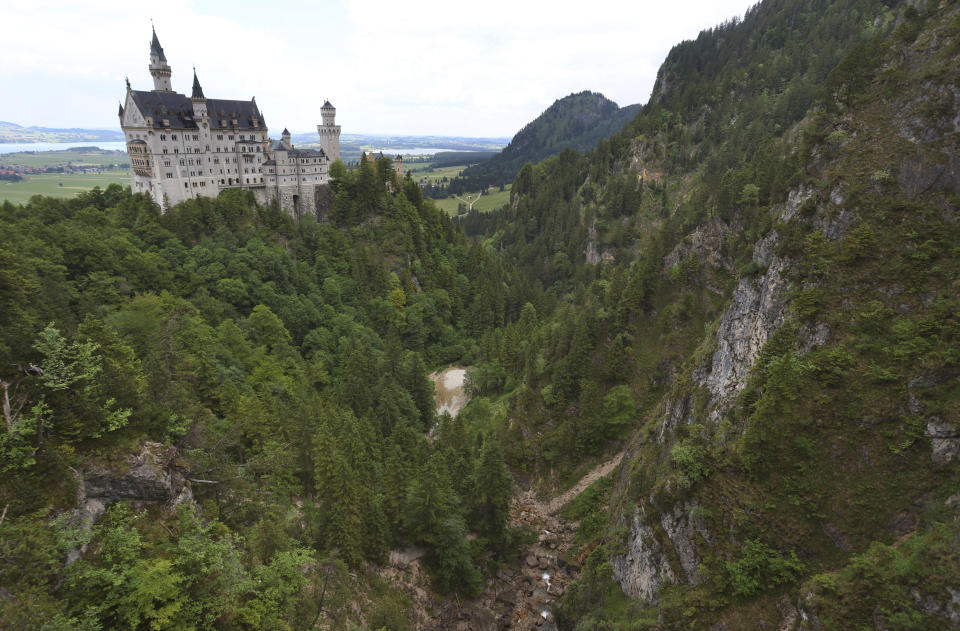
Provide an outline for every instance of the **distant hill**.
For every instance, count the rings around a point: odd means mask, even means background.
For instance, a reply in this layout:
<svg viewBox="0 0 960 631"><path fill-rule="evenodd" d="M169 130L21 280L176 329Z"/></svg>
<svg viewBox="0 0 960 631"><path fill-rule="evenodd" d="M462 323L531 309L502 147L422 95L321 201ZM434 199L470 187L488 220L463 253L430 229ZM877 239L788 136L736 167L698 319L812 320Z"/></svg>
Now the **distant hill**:
<svg viewBox="0 0 960 631"><path fill-rule="evenodd" d="M0 121L0 143L60 142L95 141L124 141L123 134L118 130L71 128L53 128L33 126L25 127L15 123Z"/></svg>
<svg viewBox="0 0 960 631"><path fill-rule="evenodd" d="M594 147L599 139L608 137L621 129L638 114L641 108L640 104L631 105L621 108L613 101L598 93L583 91L557 100L545 111L516 134L506 148L489 160L464 170L463 175L452 182L449 189L451 193L460 193L511 182L526 162L538 162L567 148L585 151Z"/></svg>

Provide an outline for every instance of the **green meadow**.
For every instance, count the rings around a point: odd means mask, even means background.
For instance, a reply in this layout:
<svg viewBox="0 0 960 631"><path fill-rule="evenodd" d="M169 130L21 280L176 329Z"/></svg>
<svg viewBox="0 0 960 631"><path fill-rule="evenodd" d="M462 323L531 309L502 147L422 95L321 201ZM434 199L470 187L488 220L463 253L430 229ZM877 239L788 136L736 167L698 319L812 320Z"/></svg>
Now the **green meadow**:
<svg viewBox="0 0 960 631"><path fill-rule="evenodd" d="M115 164L129 165L129 157L124 153L109 152L97 149L88 150L71 150L55 151L21 152L5 154L0 154L0 166L18 165L37 168L50 166L87 165L101 166Z"/></svg>
<svg viewBox="0 0 960 631"><path fill-rule="evenodd" d="M460 196L434 200L438 207L447 213L452 216L457 214L458 205L463 202L469 209L471 201L473 204L473 209L483 212L490 212L510 203L510 186L506 186L504 191L499 191L495 189L477 199L476 194L469 194Z"/></svg>
<svg viewBox="0 0 960 631"><path fill-rule="evenodd" d="M107 173L99 174L62 174L56 173L25 176L21 182L12 182L0 181L0 201L9 201L15 203L26 203L33 195L45 195L55 197L70 197L80 192L89 190L95 187L105 188L109 185L115 183L125 186L129 186L130 180L129 171L117 169Z"/></svg>

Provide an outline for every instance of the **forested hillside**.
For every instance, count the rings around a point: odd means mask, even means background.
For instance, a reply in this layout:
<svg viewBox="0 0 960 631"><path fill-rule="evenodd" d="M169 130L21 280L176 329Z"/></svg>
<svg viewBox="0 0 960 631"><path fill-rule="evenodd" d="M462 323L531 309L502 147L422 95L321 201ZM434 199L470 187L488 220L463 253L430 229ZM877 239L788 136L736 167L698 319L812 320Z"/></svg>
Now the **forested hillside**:
<svg viewBox="0 0 960 631"><path fill-rule="evenodd" d="M661 69L652 99L626 128L583 156L570 151L518 173L509 207L493 215L470 214L463 223L467 233L497 248L557 303L535 333L489 332L481 346L485 360L519 381L506 414L513 421L508 462L564 487L587 460L624 438L628 455L610 483L575 508L585 565L579 581L561 599L560 628L852 629L954 628L960 624L958 523L960 434L958 252L960 21L956 4L777 0L760 3L745 15L675 47Z"/></svg>
<svg viewBox="0 0 960 631"><path fill-rule="evenodd" d="M317 621L343 628L365 620L407 619L398 594L363 574L359 582L348 574L366 562L383 563L391 547L425 546L433 587L440 593L473 594L479 587L484 564L509 552L512 540L504 524L510 485L501 446L492 430L476 432L446 418L434 429L433 389L427 368L476 355L476 332L486 327L498 262L480 247L467 245L459 229L422 197L412 180L398 181L388 161L351 172L334 168L332 216L327 223L293 219L239 191L183 203L162 216L151 202L116 186L67 201L36 197L27 206L1 206L5 237L0 245L0 360L6 427L0 439L0 576L3 628L144 628L304 628ZM481 535L468 546L467 529Z"/></svg>
<svg viewBox="0 0 960 631"><path fill-rule="evenodd" d="M471 192L511 182L526 162L536 163L567 148L582 152L593 148L597 141L618 131L638 113L640 105L631 105L622 108L599 93L585 91L566 96L556 101L538 117L520 130L500 153L481 163L465 169L459 177L451 181L448 189L451 194Z"/></svg>

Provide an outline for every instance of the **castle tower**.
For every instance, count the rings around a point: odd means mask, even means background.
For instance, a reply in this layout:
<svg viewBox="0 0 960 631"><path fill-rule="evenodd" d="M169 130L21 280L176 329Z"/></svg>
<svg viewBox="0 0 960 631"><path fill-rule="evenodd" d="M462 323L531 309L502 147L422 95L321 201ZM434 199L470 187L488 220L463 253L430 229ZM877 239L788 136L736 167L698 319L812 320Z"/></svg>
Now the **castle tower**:
<svg viewBox="0 0 960 631"><path fill-rule="evenodd" d="M200 122L205 122L208 117L206 99L198 80L195 68L194 69L194 74L191 100L194 114L194 119Z"/></svg>
<svg viewBox="0 0 960 631"><path fill-rule="evenodd" d="M284 128L281 137L281 144L282 148L288 150L292 148L291 139L291 135L287 128Z"/></svg>
<svg viewBox="0 0 960 631"><path fill-rule="evenodd" d="M339 160L340 156L340 144L339 139L341 131L341 127L335 124L336 109L327 99L321 108L322 124L317 126L317 130L320 137L320 143L324 153L328 156L331 161Z"/></svg>
<svg viewBox="0 0 960 631"><path fill-rule="evenodd" d="M150 52L150 62L149 69L154 81L154 92L172 92L171 81L171 69L167 62L165 55L156 35L155 29L153 29L153 33Z"/></svg>

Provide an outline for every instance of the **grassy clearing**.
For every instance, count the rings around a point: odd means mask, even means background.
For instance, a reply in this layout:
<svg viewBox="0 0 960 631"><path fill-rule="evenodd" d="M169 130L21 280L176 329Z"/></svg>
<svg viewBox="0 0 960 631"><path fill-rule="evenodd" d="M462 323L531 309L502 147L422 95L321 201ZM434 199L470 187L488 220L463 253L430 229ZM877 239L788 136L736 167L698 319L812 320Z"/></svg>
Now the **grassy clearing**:
<svg viewBox="0 0 960 631"><path fill-rule="evenodd" d="M405 171L409 171L414 179L419 182L423 180L431 182L437 182L442 181L445 177L448 180L458 176L460 172L467 167L463 165L458 165L442 167L434 167L432 163L415 163L408 166L404 165Z"/></svg>
<svg viewBox="0 0 960 631"><path fill-rule="evenodd" d="M470 194L457 197L451 197L434 200L438 207L445 212L452 216L457 214L457 208L460 203L465 203L469 207L470 202L476 200L473 208L481 212L490 212L510 203L510 187L508 184L503 192L494 189L488 194L483 195L478 201L475 194Z"/></svg>
<svg viewBox="0 0 960 631"><path fill-rule="evenodd" d="M52 166L65 166L69 164L76 165L101 165L122 164L129 165L129 157L124 153L118 153L101 150L65 150L61 151L21 152L0 155L0 166L9 165L18 165L37 168Z"/></svg>
<svg viewBox="0 0 960 631"><path fill-rule="evenodd" d="M46 195L54 197L70 197L80 192L89 190L95 187L105 188L109 185L115 183L125 186L129 185L130 179L129 172L124 170L117 170L108 174L47 174L26 176L22 181L14 183L10 182L0 182L0 201L7 200L14 203L25 203L34 195Z"/></svg>

